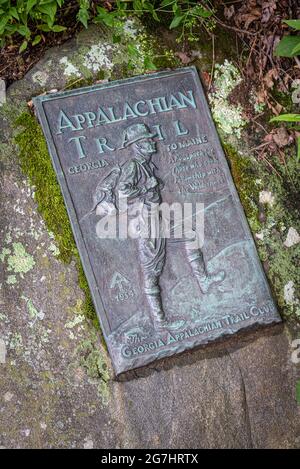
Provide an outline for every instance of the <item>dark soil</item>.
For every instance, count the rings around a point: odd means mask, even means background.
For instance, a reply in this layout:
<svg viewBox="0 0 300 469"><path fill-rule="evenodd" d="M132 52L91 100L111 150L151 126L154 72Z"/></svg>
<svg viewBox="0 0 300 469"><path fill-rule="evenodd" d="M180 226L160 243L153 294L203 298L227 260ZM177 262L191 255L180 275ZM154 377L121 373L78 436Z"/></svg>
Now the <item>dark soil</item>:
<svg viewBox="0 0 300 469"><path fill-rule="evenodd" d="M212 2L217 9L215 17L217 24L217 29L209 35L215 37L215 54L218 55L218 38L220 31L223 31L223 49L226 44L226 34L236 36L240 51L240 56L237 61L247 83L256 84L261 93L262 101L271 101L270 94L274 84L278 86L281 91L286 92L289 88L292 81L300 76L300 67L293 60L273 57L273 48L283 35L290 33L289 28L281 22L284 18L299 18L300 14L299 0L270 0L266 2L262 0L226 1L216 0ZM56 23L64 26L68 29L61 33L42 33L42 41L36 46L28 45L27 49L20 55L19 49L24 37L15 34L0 51L0 77L6 81L6 86L10 85L13 81L21 79L34 64L38 62L47 49L61 44L77 34L84 27L76 18L79 9L78 0L68 0L60 10ZM174 31L169 30L146 15L144 19L146 27L152 24L157 34L158 27L165 30L164 38L170 32L173 40ZM90 7L95 10L97 5L101 4L109 9L113 8L113 3L101 0L93 0ZM189 51L192 47L184 41L178 46L184 51ZM211 38L206 31L199 30L199 38L207 37L208 42ZM280 111L272 101L269 106L277 115ZM242 89L239 97L248 97L247 90ZM42 32L34 30L33 25L28 25L33 32L33 36ZM247 114L251 114L251 110L245 101L247 109ZM211 84L211 76L207 80Z"/></svg>
<svg viewBox="0 0 300 469"><path fill-rule="evenodd" d="M42 33L39 31L35 31L32 25L28 25L33 32L32 38L34 33L42 35L42 41L38 44L34 46L29 44L26 50L20 54L19 49L24 39L21 35L15 35L11 38L8 38L5 46L1 48L0 57L0 78L4 79L7 87L13 82L22 78L33 65L38 62L48 48L60 45L72 37L83 28L83 25L77 21L76 16L79 8L77 0L70 0L65 7L62 8L56 22L58 24L66 27L67 29L60 33L48 32L50 33Z"/></svg>

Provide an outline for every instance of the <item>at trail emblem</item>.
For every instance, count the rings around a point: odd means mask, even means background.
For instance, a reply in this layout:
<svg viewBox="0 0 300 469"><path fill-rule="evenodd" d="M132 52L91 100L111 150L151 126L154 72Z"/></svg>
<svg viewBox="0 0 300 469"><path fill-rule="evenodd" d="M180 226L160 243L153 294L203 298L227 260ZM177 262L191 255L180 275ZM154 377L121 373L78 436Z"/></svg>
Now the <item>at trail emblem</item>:
<svg viewBox="0 0 300 469"><path fill-rule="evenodd" d="M111 280L110 284L110 288L112 289L117 288L121 290L128 286L129 282L123 275L118 272L115 272Z"/></svg>

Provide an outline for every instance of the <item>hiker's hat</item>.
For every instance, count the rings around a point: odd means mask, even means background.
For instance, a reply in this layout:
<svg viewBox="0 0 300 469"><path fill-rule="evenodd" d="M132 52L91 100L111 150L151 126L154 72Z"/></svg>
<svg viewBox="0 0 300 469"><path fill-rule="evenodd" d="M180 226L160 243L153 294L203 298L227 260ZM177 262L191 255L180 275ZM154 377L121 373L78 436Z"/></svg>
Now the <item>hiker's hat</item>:
<svg viewBox="0 0 300 469"><path fill-rule="evenodd" d="M127 147L133 143L145 138L151 138L156 136L156 134L150 132L150 129L144 124L139 123L141 124L134 124L126 128L123 134L123 142L121 147L120 148L122 149Z"/></svg>

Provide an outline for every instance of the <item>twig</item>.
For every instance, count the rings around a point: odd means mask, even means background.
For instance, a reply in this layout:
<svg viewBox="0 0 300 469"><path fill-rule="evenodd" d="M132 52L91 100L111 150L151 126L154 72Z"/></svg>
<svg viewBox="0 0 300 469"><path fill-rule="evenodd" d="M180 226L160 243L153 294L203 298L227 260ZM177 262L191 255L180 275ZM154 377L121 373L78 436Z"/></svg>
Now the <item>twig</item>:
<svg viewBox="0 0 300 469"><path fill-rule="evenodd" d="M252 43L249 54L246 65L246 67L248 66L252 53L255 47L257 41L257 37L255 37L254 41Z"/></svg>
<svg viewBox="0 0 300 469"><path fill-rule="evenodd" d="M62 87L62 91L63 91L71 86L72 86L77 83L83 80L83 77L81 77L76 80L70 83L66 86L63 88Z"/></svg>
<svg viewBox="0 0 300 469"><path fill-rule="evenodd" d="M294 58L296 62L298 68L300 68L300 62L299 58L295 56Z"/></svg>
<svg viewBox="0 0 300 469"><path fill-rule="evenodd" d="M9 64L7 65L2 69L0 70L0 74L5 70L11 65L11 63L7 63Z"/></svg>
<svg viewBox="0 0 300 469"><path fill-rule="evenodd" d="M214 70L215 62L215 48L214 35L212 35L212 64L210 78L208 89L208 91L210 91L212 83Z"/></svg>
<svg viewBox="0 0 300 469"><path fill-rule="evenodd" d="M250 147L250 151L257 151L257 150L262 148L270 144L268 143L270 142L267 142L263 143L255 147L251 148Z"/></svg>
<svg viewBox="0 0 300 469"><path fill-rule="evenodd" d="M252 36L256 36L262 31L257 31L256 33L240 29L236 27L227 25L228 24L224 23L215 16L214 17L215 21L223 27L227 29L233 30L233 31L248 35Z"/></svg>
<svg viewBox="0 0 300 469"><path fill-rule="evenodd" d="M259 156L263 161L267 163L278 176L281 180L282 178L282 177L274 167L268 160L264 155L262 152Z"/></svg>
<svg viewBox="0 0 300 469"><path fill-rule="evenodd" d="M256 121L255 118L253 120L254 124L258 126L268 135L269 132L265 129L263 125Z"/></svg>

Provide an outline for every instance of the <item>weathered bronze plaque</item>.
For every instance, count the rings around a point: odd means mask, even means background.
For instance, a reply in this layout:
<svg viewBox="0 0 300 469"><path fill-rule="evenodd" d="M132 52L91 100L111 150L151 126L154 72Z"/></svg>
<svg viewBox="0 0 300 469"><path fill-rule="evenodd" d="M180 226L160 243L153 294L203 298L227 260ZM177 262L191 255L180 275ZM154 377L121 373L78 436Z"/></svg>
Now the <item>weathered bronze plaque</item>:
<svg viewBox="0 0 300 469"><path fill-rule="evenodd" d="M108 83L77 90L37 97L34 103L45 134L72 225L74 234L104 335L117 373L144 365L160 358L186 350L254 325L280 322L280 317L275 306L222 149L209 110L196 69L189 67Z"/></svg>

